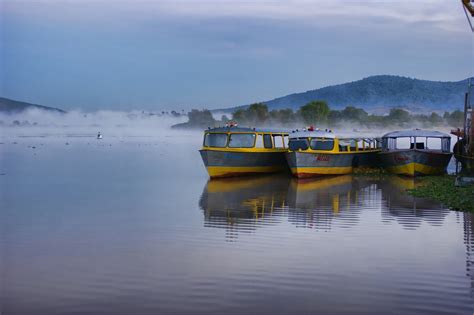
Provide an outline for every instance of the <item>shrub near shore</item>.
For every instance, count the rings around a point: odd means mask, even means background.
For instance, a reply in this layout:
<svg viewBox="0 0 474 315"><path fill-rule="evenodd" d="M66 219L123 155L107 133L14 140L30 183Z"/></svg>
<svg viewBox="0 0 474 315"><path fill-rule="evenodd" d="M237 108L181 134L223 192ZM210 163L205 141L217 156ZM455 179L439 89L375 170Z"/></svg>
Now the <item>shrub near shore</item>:
<svg viewBox="0 0 474 315"><path fill-rule="evenodd" d="M449 175L440 176L426 177L421 180L421 186L408 190L408 193L416 197L428 198L442 203L446 206L453 210L466 211L474 211L474 185L470 185L463 187L459 187L455 186L455 176Z"/></svg>

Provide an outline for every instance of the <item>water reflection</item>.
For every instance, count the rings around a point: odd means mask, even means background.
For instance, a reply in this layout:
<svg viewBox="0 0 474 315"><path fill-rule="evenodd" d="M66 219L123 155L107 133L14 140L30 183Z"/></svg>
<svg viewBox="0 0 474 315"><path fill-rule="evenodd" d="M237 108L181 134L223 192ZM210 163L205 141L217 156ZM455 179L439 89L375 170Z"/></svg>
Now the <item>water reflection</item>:
<svg viewBox="0 0 474 315"><path fill-rule="evenodd" d="M382 192L382 197L385 202L386 207L382 208L382 218L387 221L396 220L407 229L413 229L417 227L424 221L432 225L442 225L444 218L448 215L449 210L441 204L430 199L414 197L406 193L406 189L412 189L420 185L420 180L406 177L391 176L384 180L380 180L378 184Z"/></svg>
<svg viewBox="0 0 474 315"><path fill-rule="evenodd" d="M276 175L253 177L208 180L200 199L199 204L204 213L206 227L227 228L226 236L230 239L237 237L238 231L246 232L254 230L258 226L275 224L278 217L280 217L286 206L287 191L290 180L287 176Z"/></svg>
<svg viewBox="0 0 474 315"><path fill-rule="evenodd" d="M328 231L334 226L345 228L356 226L363 215L372 216L376 213L378 220L387 223L396 221L406 229L415 229L424 221L432 225L441 225L450 211L438 203L427 199L412 197L405 191L419 184L415 179L395 176L381 177L363 177L348 175L307 179L297 179L279 175L272 176L239 178L212 180L208 181L200 199L199 205L204 214L204 223L205 227L225 228L229 239L236 238L239 232L248 232L265 225L274 225L280 222L289 222L295 226Z"/></svg>
<svg viewBox="0 0 474 315"><path fill-rule="evenodd" d="M302 227L326 230L330 229L334 219L338 219L338 224L343 227L350 227L358 223L360 210L366 207L370 208L377 199L377 191L373 185L368 181L355 178L352 175L336 176L336 177L309 179L303 180L293 179L289 188L288 200L289 208L289 221L298 227Z"/></svg>
<svg viewBox="0 0 474 315"><path fill-rule="evenodd" d="M463 213L464 225L464 241L466 248L466 271L467 275L471 280L471 298L474 298L474 273L472 269L474 262L474 214L466 212Z"/></svg>
<svg viewBox="0 0 474 315"><path fill-rule="evenodd" d="M186 133L178 139L181 144L173 147L171 140L160 149L139 138L141 154L134 147L90 145L73 142L66 147L63 140L52 150L33 149L11 144L3 145L1 158L7 175L0 177L0 226L0 271L3 277L0 283L1 314L35 314L241 314L250 311L260 314L435 314L472 314L471 284L473 280L474 219L468 214L438 210L429 212L430 203L406 196L398 178L339 177L300 181L275 176L203 182L206 175L194 145L182 145L181 138L195 138ZM419 222L413 229L405 229L409 221ZM161 167L152 167L158 160Z"/></svg>

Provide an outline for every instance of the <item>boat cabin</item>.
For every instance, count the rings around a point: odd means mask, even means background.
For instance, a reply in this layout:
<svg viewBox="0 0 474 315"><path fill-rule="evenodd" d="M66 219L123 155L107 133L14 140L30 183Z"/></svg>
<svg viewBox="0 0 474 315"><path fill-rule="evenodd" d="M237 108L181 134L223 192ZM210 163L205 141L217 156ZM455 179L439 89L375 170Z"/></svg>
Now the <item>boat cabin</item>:
<svg viewBox="0 0 474 315"><path fill-rule="evenodd" d="M422 150L439 151L449 153L451 146L450 147L451 136L441 132L416 129L415 130L397 131L385 134L382 138L382 150L385 151L408 150Z"/></svg>
<svg viewBox="0 0 474 315"><path fill-rule="evenodd" d="M203 148L206 149L223 150L227 149L232 150L240 150L245 149L259 151L288 151L288 132L280 130L239 127L219 127L206 130L204 135Z"/></svg>
<svg viewBox="0 0 474 315"><path fill-rule="evenodd" d="M335 153L344 152L363 152L375 150L380 150L380 139L376 138L339 138L329 131L298 131L290 133L289 148L290 151L329 152Z"/></svg>

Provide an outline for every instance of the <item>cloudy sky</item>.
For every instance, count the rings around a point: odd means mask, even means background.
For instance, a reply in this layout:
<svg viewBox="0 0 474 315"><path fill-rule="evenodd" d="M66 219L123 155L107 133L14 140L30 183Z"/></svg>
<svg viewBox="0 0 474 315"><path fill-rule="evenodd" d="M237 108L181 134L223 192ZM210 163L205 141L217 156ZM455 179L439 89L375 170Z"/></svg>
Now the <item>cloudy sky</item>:
<svg viewBox="0 0 474 315"><path fill-rule="evenodd" d="M472 76L474 60L473 39L459 0L344 1L274 0L80 0L0 0L0 96L68 109L79 108L87 110L105 109L218 108L244 104L358 79L377 74L394 74L438 81L456 81Z"/></svg>

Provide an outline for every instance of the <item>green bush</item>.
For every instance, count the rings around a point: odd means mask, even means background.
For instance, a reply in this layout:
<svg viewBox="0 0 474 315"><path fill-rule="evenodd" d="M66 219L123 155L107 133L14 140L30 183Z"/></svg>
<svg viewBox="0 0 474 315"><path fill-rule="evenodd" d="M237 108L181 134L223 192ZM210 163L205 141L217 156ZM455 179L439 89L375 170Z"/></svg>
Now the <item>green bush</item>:
<svg viewBox="0 0 474 315"><path fill-rule="evenodd" d="M422 185L414 189L408 190L410 194L416 197L422 197L432 199L441 202L446 206L454 210L465 211L474 211L474 185L463 187L459 187L455 186L455 177L446 175L444 176L427 177L422 179Z"/></svg>

